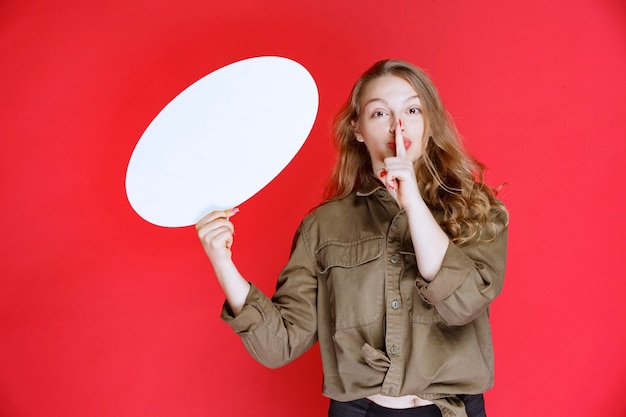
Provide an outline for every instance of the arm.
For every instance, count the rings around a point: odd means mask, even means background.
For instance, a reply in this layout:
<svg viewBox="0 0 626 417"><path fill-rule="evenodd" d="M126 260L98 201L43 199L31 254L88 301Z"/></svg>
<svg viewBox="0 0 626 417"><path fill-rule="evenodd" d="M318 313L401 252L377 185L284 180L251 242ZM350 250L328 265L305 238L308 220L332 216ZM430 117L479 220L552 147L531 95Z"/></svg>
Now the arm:
<svg viewBox="0 0 626 417"><path fill-rule="evenodd" d="M409 205L405 208L409 224L409 229L416 256L416 260L421 276L428 282L433 281L436 277L441 268L446 253L450 244L449 238L442 229L420 196L413 204Z"/></svg>
<svg viewBox="0 0 626 417"><path fill-rule="evenodd" d="M227 219L235 213L231 210L213 212L202 219L196 227L204 248L212 263L218 279L228 299L222 311L222 318L241 338L248 352L259 362L270 368L279 367L291 361L309 349L317 339L317 279L314 264L300 231L296 234L289 262L280 275L275 295L271 300L255 286L248 283L240 274L232 261L231 254L233 224Z"/></svg>
<svg viewBox="0 0 626 417"><path fill-rule="evenodd" d="M396 157L385 158L385 180L388 188L396 197L401 206L406 210L412 242L415 250L417 263L420 273L425 280L430 281L434 279L440 269L449 244L449 238L441 228L424 201L419 191L412 161L407 157L402 132L400 119L395 130Z"/></svg>
<svg viewBox="0 0 626 417"><path fill-rule="evenodd" d="M308 249L301 226L296 234L293 244L290 258L279 277L276 291L271 300L253 285L241 313L235 317L230 314L227 308L223 309L222 317L240 336L248 352L258 361L268 367L275 368L282 366L298 357L310 348L317 339L317 280L315 264Z"/></svg>
<svg viewBox="0 0 626 417"><path fill-rule="evenodd" d="M451 242L426 205L419 192L412 162L407 158L401 133L401 126L399 121L395 131L396 156L385 159L386 176L385 180L388 188L406 211L417 264L420 274L423 278L416 281L417 288L424 300L435 307L443 319L450 325L461 325L471 321L484 311L501 290L504 276L507 242L507 228L503 229L493 241L487 242L476 241L460 247ZM502 213L492 213L496 221L506 225L506 216Z"/></svg>
<svg viewBox="0 0 626 417"><path fill-rule="evenodd" d="M232 253L231 248L233 240L234 227L229 218L237 213L239 209L234 209L211 212L200 220L196 225L196 230L205 251L211 262L217 278L224 292L230 306L235 315L239 314L243 308L247 296L250 290L250 285L240 274L232 260Z"/></svg>
<svg viewBox="0 0 626 417"><path fill-rule="evenodd" d="M445 254L442 265L435 278L430 282L420 279L416 279L416 286L422 298L429 304L433 305L441 317L450 325L462 325L470 322L483 312L501 291L505 272L508 231L505 226L502 231L491 241L480 241L476 240L465 245L459 246L451 242ZM496 221L506 225L506 215L502 213L492 213Z"/></svg>

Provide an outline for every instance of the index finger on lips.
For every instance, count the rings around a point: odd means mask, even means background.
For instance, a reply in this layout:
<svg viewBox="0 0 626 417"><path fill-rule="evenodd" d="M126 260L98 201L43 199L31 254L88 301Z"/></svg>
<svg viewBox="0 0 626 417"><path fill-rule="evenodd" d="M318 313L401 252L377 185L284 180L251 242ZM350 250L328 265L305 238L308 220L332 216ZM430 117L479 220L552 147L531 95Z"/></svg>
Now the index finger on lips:
<svg viewBox="0 0 626 417"><path fill-rule="evenodd" d="M406 154L406 150L404 142L404 138L402 134L402 123L401 119L398 119L397 125L395 130L395 134L396 156L399 157L404 157Z"/></svg>

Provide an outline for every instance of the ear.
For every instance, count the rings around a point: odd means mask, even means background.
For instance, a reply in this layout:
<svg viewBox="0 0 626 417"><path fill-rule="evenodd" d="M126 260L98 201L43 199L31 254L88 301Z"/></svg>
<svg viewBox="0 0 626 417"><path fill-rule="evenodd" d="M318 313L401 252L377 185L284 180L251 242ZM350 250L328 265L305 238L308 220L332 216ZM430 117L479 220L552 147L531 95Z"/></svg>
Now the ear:
<svg viewBox="0 0 626 417"><path fill-rule="evenodd" d="M360 132L357 121L353 120L351 122L354 133L358 142L364 142L364 140Z"/></svg>

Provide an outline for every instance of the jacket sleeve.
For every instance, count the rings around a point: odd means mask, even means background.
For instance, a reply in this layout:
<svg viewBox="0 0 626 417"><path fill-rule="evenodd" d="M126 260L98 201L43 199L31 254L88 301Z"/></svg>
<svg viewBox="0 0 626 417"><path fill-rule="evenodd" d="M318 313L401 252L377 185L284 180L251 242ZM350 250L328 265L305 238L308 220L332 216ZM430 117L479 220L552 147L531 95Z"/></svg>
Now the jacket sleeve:
<svg viewBox="0 0 626 417"><path fill-rule="evenodd" d="M276 293L271 300L260 291L256 286L252 285L242 311L235 317L226 302L222 311L222 318L241 338L247 350L257 361L270 368L275 368L285 365L307 351L317 341L317 283L316 270L304 239L301 226L294 239L290 260L279 276Z"/></svg>
<svg viewBox="0 0 626 417"><path fill-rule="evenodd" d="M450 242L441 267L434 279L430 282L420 279L416 279L416 286L422 298L428 303L433 305L445 322L450 325L463 325L472 321L482 313L502 290L506 260L508 229L506 225L492 241L476 241L460 246ZM503 218L499 217L497 221L506 222Z"/></svg>

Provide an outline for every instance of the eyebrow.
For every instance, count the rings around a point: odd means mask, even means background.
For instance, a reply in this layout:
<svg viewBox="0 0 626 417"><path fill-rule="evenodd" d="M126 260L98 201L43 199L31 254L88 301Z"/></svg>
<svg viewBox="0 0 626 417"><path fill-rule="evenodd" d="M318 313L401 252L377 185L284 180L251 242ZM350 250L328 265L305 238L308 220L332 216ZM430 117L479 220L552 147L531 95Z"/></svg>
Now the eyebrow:
<svg viewBox="0 0 626 417"><path fill-rule="evenodd" d="M386 100L379 98L373 98L364 103L364 107L365 107L374 102L381 102L385 104L389 104L388 103ZM414 95L409 97L404 101L404 103L417 99L419 100L419 96L418 95ZM420 103L421 105L421 101L420 99Z"/></svg>

